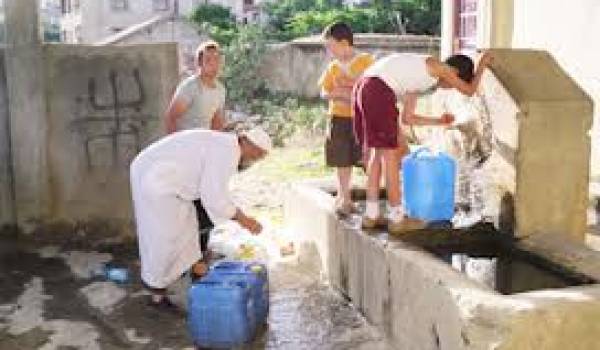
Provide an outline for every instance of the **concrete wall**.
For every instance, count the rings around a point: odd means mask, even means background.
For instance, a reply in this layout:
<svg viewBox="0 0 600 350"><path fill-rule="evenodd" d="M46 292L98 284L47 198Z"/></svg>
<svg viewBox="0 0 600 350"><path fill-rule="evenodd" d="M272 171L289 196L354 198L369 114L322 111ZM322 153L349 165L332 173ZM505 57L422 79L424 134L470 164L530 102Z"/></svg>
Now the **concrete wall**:
<svg viewBox="0 0 600 350"><path fill-rule="evenodd" d="M43 51L40 45L40 33L38 25L38 2L34 0L5 2L6 20L6 58L5 62L9 104L11 149L12 153L14 176L15 210L21 223L46 217L49 198L46 150L47 134L47 127L44 73L43 68Z"/></svg>
<svg viewBox="0 0 600 350"><path fill-rule="evenodd" d="M48 103L48 138L47 149L50 199L49 210L51 220L84 221L96 218L128 222L131 217L131 200L129 190L128 170L129 162L141 148L161 134L162 125L160 117L165 109L178 78L176 48L175 44L158 44L121 47L98 47L55 45L45 47L46 88Z"/></svg>
<svg viewBox="0 0 600 350"><path fill-rule="evenodd" d="M14 210L12 168L10 145L10 122L8 110L8 91L6 83L5 64L5 51L0 49L0 226L13 222L14 218Z"/></svg>
<svg viewBox="0 0 600 350"><path fill-rule="evenodd" d="M550 233L567 237L583 242L586 229L586 213L588 194L590 151L590 140L588 136L592 121L592 101L564 72L551 56L544 52L529 50L493 49L494 60L491 68L495 75L487 74L482 84L481 90L491 118L495 140L494 153L487 167L489 190L496 192L486 198L486 205L496 208L492 216L498 219L497 226L522 237L543 233Z"/></svg>
<svg viewBox="0 0 600 350"><path fill-rule="evenodd" d="M28 232L44 224L61 223L76 224L99 220L113 224L122 232L131 228L132 217L128 175L129 163L139 150L162 134L161 117L178 82L177 51L175 43L101 47L66 45L41 45L38 28L36 0L24 0L6 3L7 35L5 54L0 63L4 68L0 77L0 180L0 225L8 219ZM6 97L8 97L8 118L6 111Z"/></svg>
<svg viewBox="0 0 600 350"><path fill-rule="evenodd" d="M269 54L263 65L261 73L266 79L270 90L290 93L300 96L313 98L320 96L320 91L317 85L318 80L330 60L320 39L316 37L310 37L296 40L290 43L280 44L271 46ZM417 36L376 35L370 34L356 34L355 39L355 46L358 51L370 52L378 57L391 52L410 52L425 53L438 56L439 52L439 42L437 38Z"/></svg>
<svg viewBox="0 0 600 350"><path fill-rule="evenodd" d="M600 325L596 320L600 317L600 285L542 290L505 296L498 294L480 281L467 278L447 264L416 247L383 233L366 234L359 227L359 220L340 221L335 217L333 197L313 186L296 184L286 193L285 208L285 223L299 241L299 259L325 277L334 289L349 298L355 308L363 314L369 322L385 335L392 348L406 350L443 349L590 349L595 348ZM600 254L575 244L552 237L534 237L543 239L527 241L523 247L544 257L579 271L584 271L594 278L600 278L598 271ZM427 231L415 235L428 235Z"/></svg>
<svg viewBox="0 0 600 350"><path fill-rule="evenodd" d="M180 70L182 73L189 74L193 73L196 69L194 56L197 48L202 42L209 38L205 35L200 34L199 27L183 18L179 18L175 20L168 18L159 19L148 25L135 29L128 35L124 36L116 35L104 42L114 45L124 45L150 43L155 43L176 42L178 46Z"/></svg>

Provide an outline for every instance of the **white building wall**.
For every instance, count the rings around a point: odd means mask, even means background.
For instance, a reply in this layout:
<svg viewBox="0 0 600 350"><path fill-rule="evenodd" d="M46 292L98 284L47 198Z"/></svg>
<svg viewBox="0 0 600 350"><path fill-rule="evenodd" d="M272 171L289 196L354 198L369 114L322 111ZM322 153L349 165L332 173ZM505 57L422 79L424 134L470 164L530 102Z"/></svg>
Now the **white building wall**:
<svg viewBox="0 0 600 350"><path fill-rule="evenodd" d="M529 48L546 50L552 54L561 65L594 100L595 108L594 126L591 134L592 140L592 176L600 180L600 41L597 37L600 32L600 0L479 0L480 8L478 30L479 34L478 43L479 48L496 47ZM442 57L446 56L452 52L452 41L454 29L453 0L442 0Z"/></svg>
<svg viewBox="0 0 600 350"><path fill-rule="evenodd" d="M600 41L597 36L600 32L600 0L572 0L568 1L560 0L514 0L514 17L513 48L536 48L548 50L588 94L593 98L595 105L595 114L592 138L593 147L592 176L600 178Z"/></svg>
<svg viewBox="0 0 600 350"><path fill-rule="evenodd" d="M126 0L128 7L124 10L117 10L111 7L112 0L80 0L80 10L63 15L61 27L67 34L68 42L75 42L77 27L81 27L81 43L93 43L115 34L118 30L147 21L156 16L165 16L172 15L175 10L175 3L177 2L178 13L185 16L189 15L195 7L206 2L229 7L238 21L242 22L246 16L252 20L252 13L245 11L244 0L177 0L168 0L168 10L158 10L153 7L153 0ZM254 0L258 4L261 0Z"/></svg>

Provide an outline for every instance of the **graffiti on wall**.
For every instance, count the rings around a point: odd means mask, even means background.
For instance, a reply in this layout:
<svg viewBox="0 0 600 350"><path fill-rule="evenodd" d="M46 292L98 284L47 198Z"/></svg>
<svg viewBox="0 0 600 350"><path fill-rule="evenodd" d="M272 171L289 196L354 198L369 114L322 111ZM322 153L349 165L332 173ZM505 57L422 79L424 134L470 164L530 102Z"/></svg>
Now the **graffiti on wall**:
<svg viewBox="0 0 600 350"><path fill-rule="evenodd" d="M143 113L143 107L147 101L147 97L139 70L135 68L129 73L125 73L109 70L107 81L99 82L93 77L88 78L87 95L81 95L76 98L76 106L77 110L75 119L70 126L82 137L84 152L88 170L106 166L118 167L126 165L130 157L141 150L141 138L151 116ZM100 93L99 84L108 82L108 89L102 94ZM127 88L118 82L128 81Z"/></svg>

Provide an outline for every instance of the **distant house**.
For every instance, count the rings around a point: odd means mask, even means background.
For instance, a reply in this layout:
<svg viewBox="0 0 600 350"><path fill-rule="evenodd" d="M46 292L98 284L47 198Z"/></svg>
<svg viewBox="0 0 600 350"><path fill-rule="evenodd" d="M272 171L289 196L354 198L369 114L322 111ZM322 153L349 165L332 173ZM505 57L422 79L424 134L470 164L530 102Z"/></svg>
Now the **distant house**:
<svg viewBox="0 0 600 350"><path fill-rule="evenodd" d="M43 35L44 41L49 42L57 42L61 41L61 21L62 15L61 0L40 0L40 10L39 14L40 18L41 30L43 31Z"/></svg>
<svg viewBox="0 0 600 350"><path fill-rule="evenodd" d="M230 8L237 21L241 23L256 23L262 21L263 17L260 6L266 0L207 0L203 1L197 1L197 3L204 3L217 4L226 7Z"/></svg>
<svg viewBox="0 0 600 350"><path fill-rule="evenodd" d="M193 23L181 17L174 18L166 16L157 16L145 22L131 26L115 34L93 44L98 45L119 45L149 43L164 42L175 42L178 44L179 58L179 69L182 75L187 75L192 74L195 69L194 55L199 44L208 39L205 35L200 34L199 28Z"/></svg>
<svg viewBox="0 0 600 350"><path fill-rule="evenodd" d="M4 5L2 1L0 1L0 45L2 45L4 44L6 39L5 36L5 14Z"/></svg>
<svg viewBox="0 0 600 350"><path fill-rule="evenodd" d="M154 17L175 14L178 10L175 5L179 1L173 0L61 0L61 5L63 16L61 23L61 30L63 41L67 43L93 43L115 34L129 27L149 20Z"/></svg>
<svg viewBox="0 0 600 350"><path fill-rule="evenodd" d="M592 176L600 180L600 63L600 42L596 37L600 30L600 0L581 0L568 2L558 0L442 0L442 27L441 52L443 57L455 52L474 54L477 48L529 48L546 50L554 56L560 64L587 93L595 101L595 119L592 134Z"/></svg>
<svg viewBox="0 0 600 350"><path fill-rule="evenodd" d="M259 21L261 17L259 4L262 0L60 0L62 13L61 34L63 41L69 43L93 43L104 39L120 32L132 26L141 24L157 17L171 17L176 18L188 16L199 4L218 4L230 8L233 14L239 22L247 23Z"/></svg>

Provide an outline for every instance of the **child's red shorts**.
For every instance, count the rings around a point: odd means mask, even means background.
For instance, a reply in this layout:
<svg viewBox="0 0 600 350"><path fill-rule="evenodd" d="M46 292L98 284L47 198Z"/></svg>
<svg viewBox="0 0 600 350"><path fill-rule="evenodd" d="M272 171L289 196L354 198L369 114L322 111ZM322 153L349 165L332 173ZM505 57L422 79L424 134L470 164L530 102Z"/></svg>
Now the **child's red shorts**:
<svg viewBox="0 0 600 350"><path fill-rule="evenodd" d="M390 149L398 147L398 120L399 112L397 108L397 99L395 94L381 79L374 77L363 77L355 85L353 92L354 132L358 143L364 148L375 148Z"/></svg>

